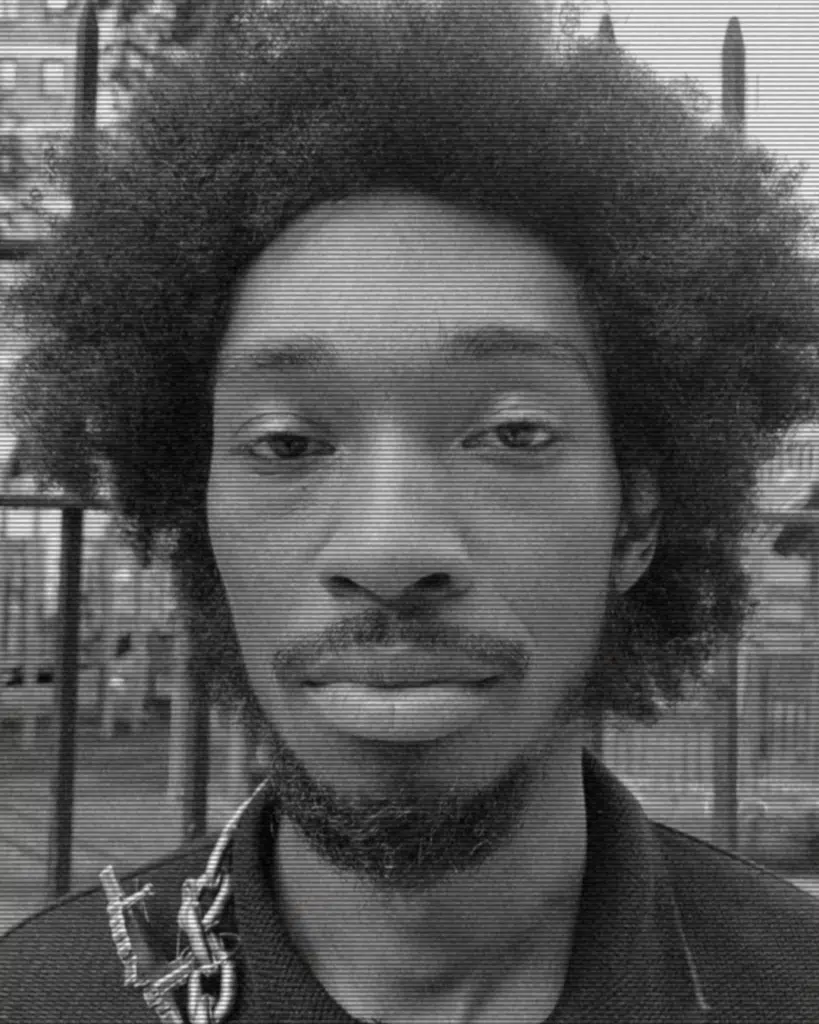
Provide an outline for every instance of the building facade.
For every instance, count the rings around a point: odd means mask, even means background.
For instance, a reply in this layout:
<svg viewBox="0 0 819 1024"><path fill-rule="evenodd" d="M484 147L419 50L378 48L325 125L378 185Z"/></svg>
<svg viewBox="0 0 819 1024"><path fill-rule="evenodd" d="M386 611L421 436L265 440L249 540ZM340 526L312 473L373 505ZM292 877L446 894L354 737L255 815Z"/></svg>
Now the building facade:
<svg viewBox="0 0 819 1024"><path fill-rule="evenodd" d="M38 207L47 210L59 209L65 200L56 187L50 169L60 141L70 132L73 114L73 87L78 5L67 0L0 0L0 238L13 240L39 237L43 230L36 213Z"/></svg>

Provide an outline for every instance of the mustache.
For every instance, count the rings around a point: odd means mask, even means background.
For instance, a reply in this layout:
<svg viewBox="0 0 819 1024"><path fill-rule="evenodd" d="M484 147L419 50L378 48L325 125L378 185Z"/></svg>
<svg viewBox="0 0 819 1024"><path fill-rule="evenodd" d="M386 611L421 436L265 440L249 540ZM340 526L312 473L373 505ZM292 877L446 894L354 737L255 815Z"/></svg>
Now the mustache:
<svg viewBox="0 0 819 1024"><path fill-rule="evenodd" d="M340 620L329 627L277 648L272 657L272 668L277 675L284 676L297 672L307 663L323 656L353 649L407 645L430 651L456 652L502 665L506 674L518 681L524 677L529 666L530 656L526 646L521 642L470 631L454 625L422 619L407 619L380 609L372 609Z"/></svg>

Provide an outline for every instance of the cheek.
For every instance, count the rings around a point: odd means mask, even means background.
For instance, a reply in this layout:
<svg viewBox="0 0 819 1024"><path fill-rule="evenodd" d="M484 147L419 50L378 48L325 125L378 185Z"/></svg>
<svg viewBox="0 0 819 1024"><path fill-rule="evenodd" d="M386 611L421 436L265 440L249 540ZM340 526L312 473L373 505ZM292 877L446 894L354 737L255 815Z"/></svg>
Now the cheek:
<svg viewBox="0 0 819 1024"><path fill-rule="evenodd" d="M490 567L491 587L501 594L516 619L523 624L537 649L549 651L552 658L584 661L595 648L605 612L619 511L619 480L614 469L608 465L597 467L597 475L586 476L557 492L541 495L540 501L518 511L501 532L494 528L486 545L494 551Z"/></svg>
<svg viewBox="0 0 819 1024"><path fill-rule="evenodd" d="M248 670L253 674L260 666L269 664L270 653L285 625L293 594L299 590L299 567L303 568L303 561L294 545L278 545L275 552L271 551L269 531L260 530L259 525L247 512L233 490L216 476L211 479L208 492L208 526L211 543L228 600L234 625Z"/></svg>
<svg viewBox="0 0 819 1024"><path fill-rule="evenodd" d="M499 541L498 556L492 559L495 586L524 622L540 621L583 622L597 619L603 612L609 583L614 532L610 524L596 518L584 528L579 524L570 532L552 528L538 531L529 529L525 534L508 533Z"/></svg>

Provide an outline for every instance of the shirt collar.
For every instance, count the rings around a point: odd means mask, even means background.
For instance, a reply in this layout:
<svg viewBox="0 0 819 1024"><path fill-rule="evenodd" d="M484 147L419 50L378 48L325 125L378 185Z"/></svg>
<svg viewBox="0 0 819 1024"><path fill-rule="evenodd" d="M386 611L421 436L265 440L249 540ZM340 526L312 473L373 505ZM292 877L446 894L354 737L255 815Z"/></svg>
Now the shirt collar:
<svg viewBox="0 0 819 1024"><path fill-rule="evenodd" d="M587 813L587 860L566 984L548 1024L579 1024L604 1018L610 1024L647 1024L661 1019L666 1024L699 1024L706 1021L708 1008L701 991L698 972L683 927L661 841L633 795L588 750L583 753L583 771ZM354 1020L329 997L293 945L276 910L269 793L262 792L249 806L237 830L233 856L235 911L241 944L240 967L243 980L239 1019L246 1022L277 1021L346 1024Z"/></svg>
<svg viewBox="0 0 819 1024"><path fill-rule="evenodd" d="M698 971L685 934L662 844L654 827L631 792L587 750L583 762L587 815L587 860L572 950L564 990L548 1024L574 1024L604 1017L611 1024L663 1021L667 1024L698 1024L707 1020L707 1005L701 991Z"/></svg>

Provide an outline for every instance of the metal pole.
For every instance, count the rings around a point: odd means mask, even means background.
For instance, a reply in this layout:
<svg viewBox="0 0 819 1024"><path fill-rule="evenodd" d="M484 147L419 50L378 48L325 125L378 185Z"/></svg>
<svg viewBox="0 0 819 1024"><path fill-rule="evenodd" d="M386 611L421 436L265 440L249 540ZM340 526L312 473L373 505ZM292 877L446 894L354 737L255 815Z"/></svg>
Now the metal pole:
<svg viewBox="0 0 819 1024"><path fill-rule="evenodd" d="M713 754L714 790L712 832L713 841L731 850L737 850L739 839L738 789L739 737L738 665L738 643L730 640L719 656L716 676L717 684L716 692Z"/></svg>
<svg viewBox="0 0 819 1024"><path fill-rule="evenodd" d="M183 802L185 793L185 774L187 759L186 752L189 732L188 719L191 704L189 662L189 645L187 633L182 623L177 620L173 638L171 712L166 796L169 800Z"/></svg>
<svg viewBox="0 0 819 1024"><path fill-rule="evenodd" d="M617 45L615 32L610 14L607 12L602 15L599 25L597 36L599 41L607 46L615 47Z"/></svg>
<svg viewBox="0 0 819 1024"><path fill-rule="evenodd" d="M717 686L714 703L713 750L713 809L712 834L714 841L732 850L738 849L739 836L739 640L729 640L719 656L717 670ZM739 19L731 17L726 31L722 52L722 108L724 125L741 136L744 129L745 103L745 51Z"/></svg>
<svg viewBox="0 0 819 1024"><path fill-rule="evenodd" d="M72 188L75 200L81 197L85 185L84 174L93 155L93 135L96 119L99 48L99 34L95 0L87 0L78 20L75 66L74 116L73 121L74 139L83 158L81 163L77 166Z"/></svg>
<svg viewBox="0 0 819 1024"><path fill-rule="evenodd" d="M179 617L174 638L174 665L166 799L181 802L182 815L181 828L183 841L189 841L203 836L207 829L210 740L210 711L206 696L197 691L197 665L184 620Z"/></svg>
<svg viewBox="0 0 819 1024"><path fill-rule="evenodd" d="M52 783L52 810L49 837L48 864L48 883L54 897L69 892L71 881L71 849L74 789L81 589L82 528L83 512L81 508L64 508L62 515L62 534L59 609L59 644L57 684L58 726L57 756ZM96 107L98 63L98 29L95 0L87 0L78 21L75 72L74 114L74 135L83 159L76 166L72 189L75 202L81 199L92 149Z"/></svg>
<svg viewBox="0 0 819 1024"><path fill-rule="evenodd" d="M210 734L210 711L208 701L196 679L195 670L196 658L188 658L188 692L191 697L187 720L188 735L185 752L186 764L184 775L183 806L183 833L185 841L192 841L205 835L207 830L207 818Z"/></svg>
<svg viewBox="0 0 819 1024"><path fill-rule="evenodd" d="M71 854L75 761L81 585L82 537L83 510L79 508L65 508L62 514L61 558L59 600L59 654L57 680L57 707L58 737L56 762L53 769L51 792L52 811L48 850L48 886L53 896L58 897L68 892L71 885Z"/></svg>
<svg viewBox="0 0 819 1024"><path fill-rule="evenodd" d="M810 697L810 708L808 754L810 770L814 775L819 768L819 694L816 689L819 682L819 536L815 535L811 538L809 564L809 587L808 614L810 673L808 681Z"/></svg>
<svg viewBox="0 0 819 1024"><path fill-rule="evenodd" d="M741 133L744 129L745 119L745 95L746 89L745 66L745 47L738 17L732 17L727 27L722 50L722 107L723 123Z"/></svg>

